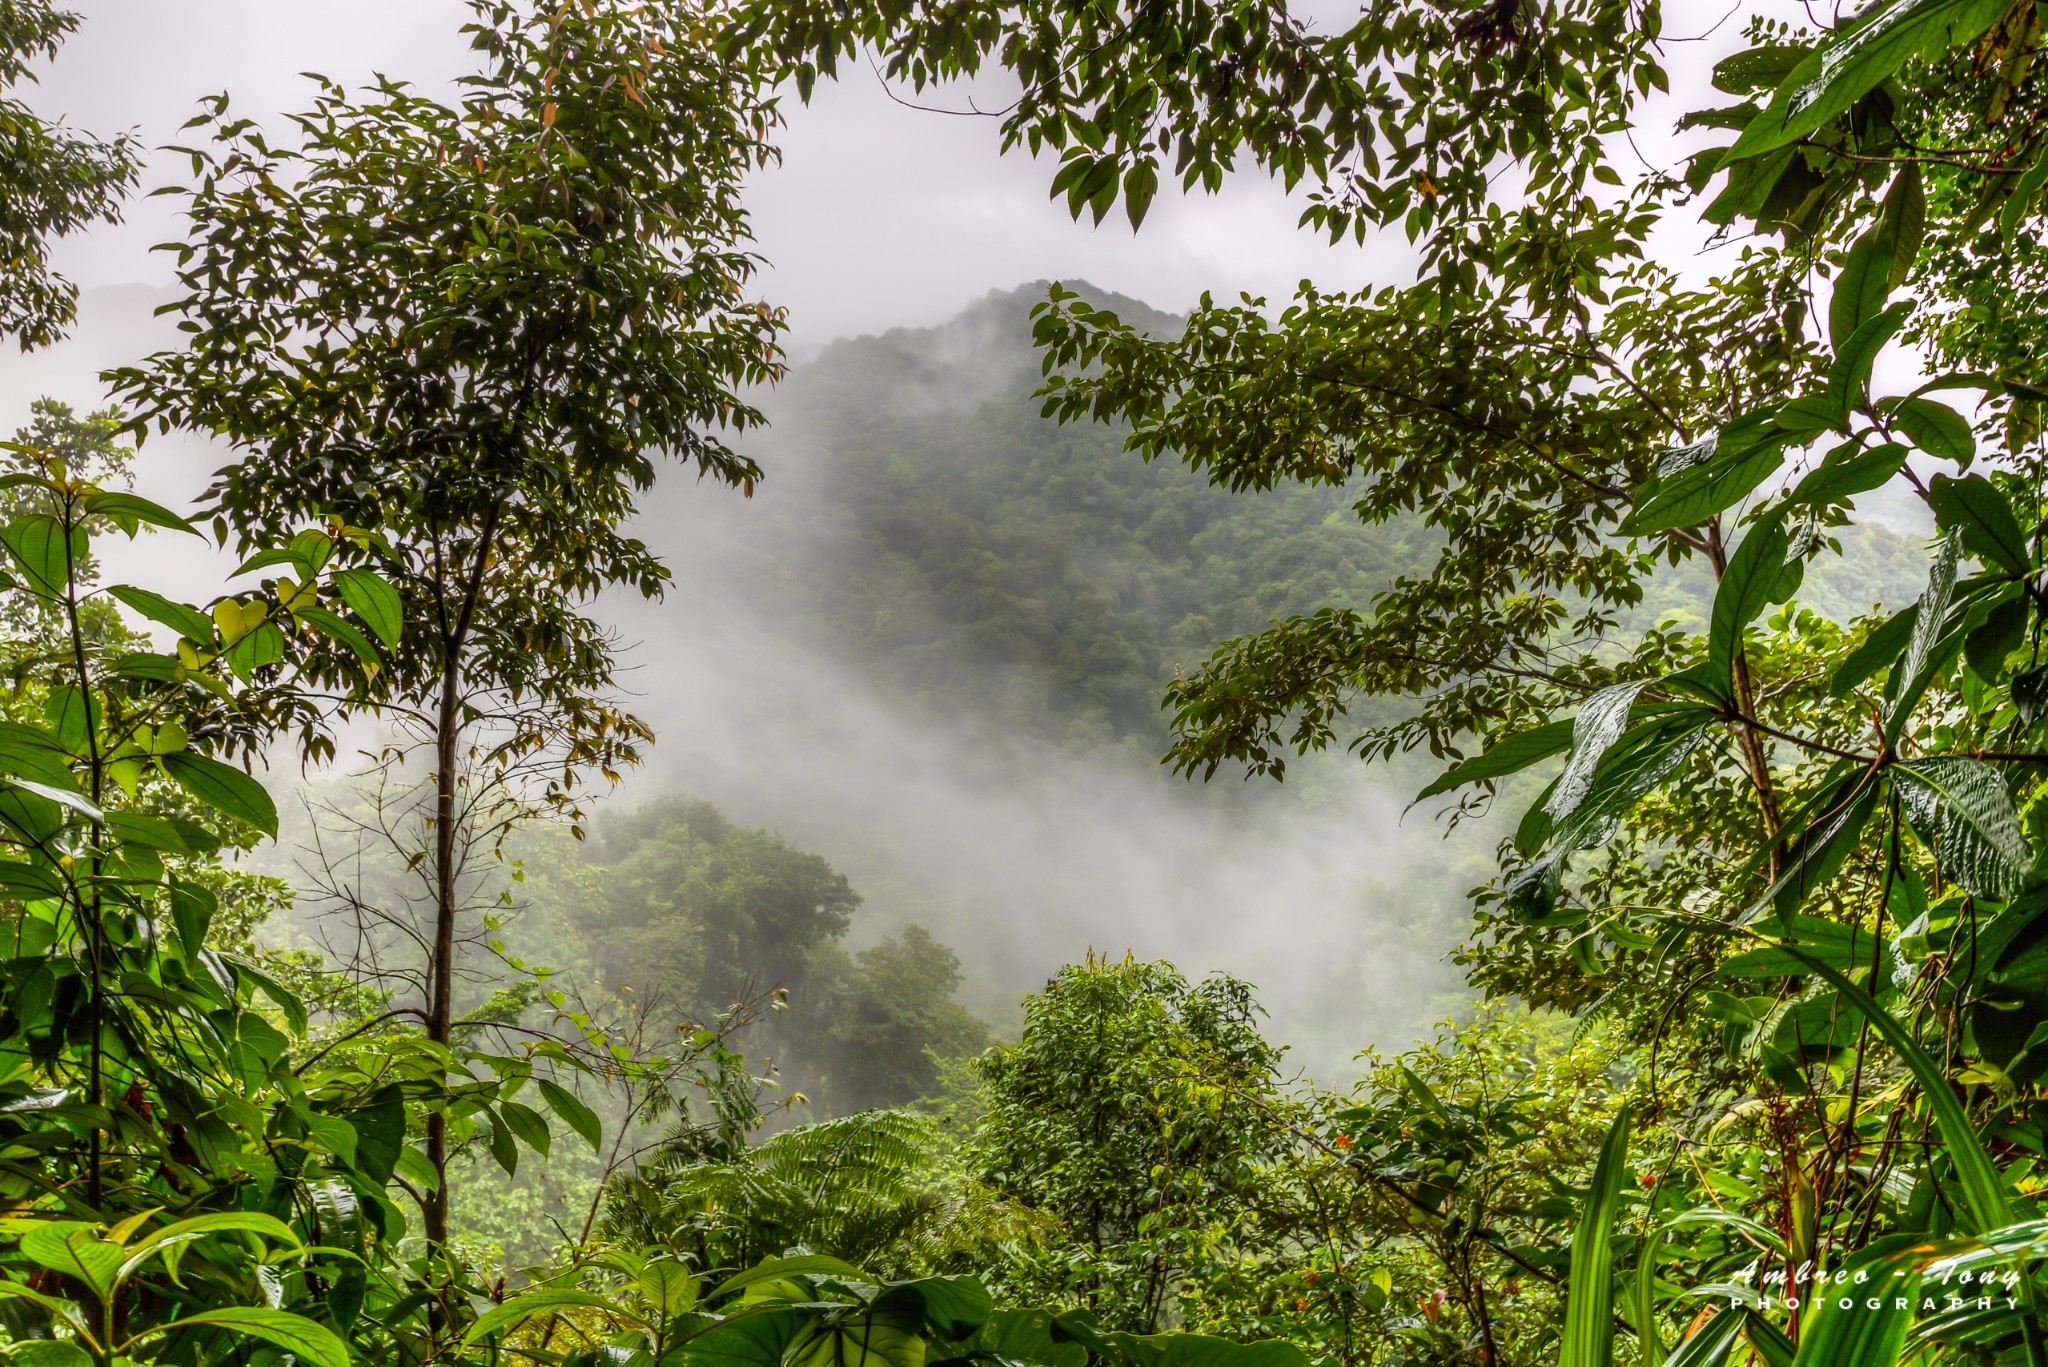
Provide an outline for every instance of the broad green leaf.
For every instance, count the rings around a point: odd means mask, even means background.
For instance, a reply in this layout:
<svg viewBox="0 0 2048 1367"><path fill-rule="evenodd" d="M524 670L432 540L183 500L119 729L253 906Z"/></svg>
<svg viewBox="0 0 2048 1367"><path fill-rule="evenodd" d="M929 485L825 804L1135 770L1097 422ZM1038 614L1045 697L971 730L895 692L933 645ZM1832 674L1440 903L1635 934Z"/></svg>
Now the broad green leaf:
<svg viewBox="0 0 2048 1367"><path fill-rule="evenodd" d="M151 1333L151 1337L182 1328L208 1326L262 1340L284 1349L311 1367L352 1367L348 1347L331 1330L311 1320L286 1311L257 1306L236 1306L206 1311L174 1321Z"/></svg>
<svg viewBox="0 0 2048 1367"><path fill-rule="evenodd" d="M1593 694L1582 706L1574 720L1571 756L1545 808L1555 821L1562 821L1580 805L1592 787L1595 771L1603 755L1624 732L1637 696L1650 684L1650 679L1608 686Z"/></svg>
<svg viewBox="0 0 2048 1367"><path fill-rule="evenodd" d="M294 1033L303 1034L307 1027L307 1015L304 1003L293 993L260 967L241 956L224 954L221 960L231 967L237 977L272 1000L286 1018L288 1024Z"/></svg>
<svg viewBox="0 0 2048 1367"><path fill-rule="evenodd" d="M551 1135L545 1119L536 1111L518 1102L507 1100L499 1103L497 1113L510 1131L518 1140L544 1157L550 1150Z"/></svg>
<svg viewBox="0 0 2048 1367"><path fill-rule="evenodd" d="M90 1341L90 1337L80 1317L76 1303L38 1292L17 1282L0 1279L0 1299L21 1299L41 1307L71 1327L75 1333Z"/></svg>
<svg viewBox="0 0 2048 1367"><path fill-rule="evenodd" d="M1892 262L1889 286L1894 290L1904 284L1909 275L1924 235L1925 217L1925 199L1922 175L1917 161L1908 161L1896 174L1883 202L1878 230L1886 239Z"/></svg>
<svg viewBox="0 0 2048 1367"><path fill-rule="evenodd" d="M1611 1367L1613 1360L1613 1280L1612 1243L1627 1161L1630 1115L1625 1106L1614 1120L1597 1160L1592 1182L1572 1237L1559 1367Z"/></svg>
<svg viewBox="0 0 2048 1367"><path fill-rule="evenodd" d="M297 609L296 616L322 633L350 649L365 666L375 667L380 663L378 654L367 638L346 620L324 609L307 606Z"/></svg>
<svg viewBox="0 0 2048 1367"><path fill-rule="evenodd" d="M152 1258L176 1246L218 1233L239 1232L254 1233L277 1242L298 1246L301 1242L291 1228L272 1216L258 1212L222 1212L175 1222L160 1228L126 1250L126 1257L120 1268L121 1277L126 1278Z"/></svg>
<svg viewBox="0 0 2048 1367"><path fill-rule="evenodd" d="M1783 146L1830 123L1913 58L1972 42L2006 10L2008 0L1902 0L1877 7L1871 16L1823 40L1778 87L1769 106L1753 120L1721 160L1724 167Z"/></svg>
<svg viewBox="0 0 2048 1367"><path fill-rule="evenodd" d="M98 822L104 819L103 810L73 788L65 788L7 775L0 775L0 787L13 788L39 797L75 812L89 821Z"/></svg>
<svg viewBox="0 0 2048 1367"><path fill-rule="evenodd" d="M692 1338L664 1360L665 1367L785 1367L787 1353L804 1329L810 1317L790 1308L783 1307L734 1316Z"/></svg>
<svg viewBox="0 0 2048 1367"><path fill-rule="evenodd" d="M1818 917L1796 916L1780 923L1805 954L1817 957L1844 971L1868 967L1875 952L1882 959L1889 956L1889 947L1881 947L1869 931ZM1806 971L1804 961L1774 946L1745 951L1724 963L1719 970L1722 975L1737 977L1777 977L1801 975Z"/></svg>
<svg viewBox="0 0 2048 1367"><path fill-rule="evenodd" d="M1466 784L1504 776L1517 772L1571 747L1575 721L1568 719L1550 723L1506 737L1479 754L1461 762L1440 776L1418 794L1416 800L1421 801Z"/></svg>
<svg viewBox="0 0 2048 1367"><path fill-rule="evenodd" d="M177 603L151 591L131 586L111 586L107 591L109 595L148 619L168 626L185 638L209 646L214 638L214 620L190 606Z"/></svg>
<svg viewBox="0 0 2048 1367"><path fill-rule="evenodd" d="M1898 659L1907 648L1915 632L1919 614L1918 603L1899 611L1874 630L1836 666L1829 678L1829 692L1836 697L1843 697L1876 673Z"/></svg>
<svg viewBox="0 0 2048 1367"><path fill-rule="evenodd" d="M1638 536L1701 524L1747 496L1782 465L1784 447L1791 435L1775 425L1767 414L1750 414L1727 425L1717 434L1711 454L1668 475L1661 474L1637 493L1634 511L1622 526L1624 534Z"/></svg>
<svg viewBox="0 0 2048 1367"><path fill-rule="evenodd" d="M1783 530L1786 509L1781 508L1751 526L1729 560L1716 591L1710 619L1708 666L1724 695L1732 695L1733 667L1741 649L1743 631L1769 604L1781 598L1779 587L1786 575L1790 539Z"/></svg>
<svg viewBox="0 0 2048 1367"><path fill-rule="evenodd" d="M1876 357L1891 341L1911 314L1912 303L1903 302L1887 308L1861 323L1847 339L1838 345L1836 359L1830 368L1827 392L1842 413L1861 408L1867 402L1869 382Z"/></svg>
<svg viewBox="0 0 2048 1367"><path fill-rule="evenodd" d="M1975 441L1969 423L1951 407L1938 401L1922 397L1912 397L1900 401L1889 415L1890 421L1920 449L1939 458L1953 461L1960 467L1966 467L1975 456Z"/></svg>
<svg viewBox="0 0 2048 1367"><path fill-rule="evenodd" d="M781 1360L782 1367L925 1367L926 1340L907 1325L875 1313L833 1321L819 1319L811 1320L785 1350Z"/></svg>
<svg viewBox="0 0 2048 1367"><path fill-rule="evenodd" d="M2033 858L2012 799L1998 771L1982 761L1960 756L1936 756L1897 762L1888 769L1909 819L1922 836L1937 841L1944 873L1978 895L2005 901L2025 886L2031 876Z"/></svg>
<svg viewBox="0 0 2048 1367"><path fill-rule="evenodd" d="M186 519L151 501L126 491L105 491L85 496L81 504L87 512L113 520L132 535L137 524L146 524L184 532L197 536L202 535Z"/></svg>
<svg viewBox="0 0 2048 1367"><path fill-rule="evenodd" d="M601 1310L627 1323L644 1326L645 1321L623 1309L615 1296L610 1298L571 1288L543 1288L521 1294L480 1316L464 1335L463 1344L467 1346L535 1316L571 1308L587 1308Z"/></svg>
<svg viewBox="0 0 2048 1367"><path fill-rule="evenodd" d="M788 1257L765 1259L753 1267L727 1278L719 1284L714 1294L714 1299L722 1299L737 1291L768 1282L817 1275L861 1279L864 1275L859 1269L840 1259L824 1255L801 1255Z"/></svg>
<svg viewBox="0 0 2048 1367"><path fill-rule="evenodd" d="M698 1286L697 1278L688 1266L671 1258L655 1258L648 1261L637 1274L637 1283L642 1295L651 1303L661 1308L663 1315L671 1316L694 1307Z"/></svg>
<svg viewBox="0 0 2048 1367"><path fill-rule="evenodd" d="M1940 541L1927 586L1923 591L1906 651L1892 679L1891 698L1886 717L1887 743L1896 742L1906 719L1917 705L1941 659L1937 647L1947 627L1960 549L1959 539L1949 535Z"/></svg>
<svg viewBox="0 0 2048 1367"><path fill-rule="evenodd" d="M49 596L62 596L69 584L71 566L86 557L87 539L82 529L73 528L69 534L57 519L46 514L32 514L16 519L0 530L0 540L28 581L31 588Z"/></svg>
<svg viewBox="0 0 2048 1367"><path fill-rule="evenodd" d="M2044 185L2048 185L2048 155L2037 154L2035 162L2021 175L2013 186L1999 216L2001 235L2009 245L2016 237L2020 227Z"/></svg>
<svg viewBox="0 0 2048 1367"><path fill-rule="evenodd" d="M536 1078L536 1086L549 1108L596 1151L602 1146L602 1124L595 1112L573 1094L552 1081Z"/></svg>
<svg viewBox="0 0 2048 1367"><path fill-rule="evenodd" d="M384 578L367 569L349 569L336 574L335 585L346 603L387 647L396 646L403 626L403 606L399 594Z"/></svg>
<svg viewBox="0 0 2048 1367"><path fill-rule="evenodd" d="M22 777L54 787L76 789L76 780L71 768L73 757L46 727L0 721L0 773Z"/></svg>
<svg viewBox="0 0 2048 1367"><path fill-rule="evenodd" d="M1848 442L1834 451L1803 478L1790 495L1790 502L1798 505L1841 504L1854 495L1882 487L1898 474L1908 454L1907 448L1897 443L1883 443L1861 449Z"/></svg>
<svg viewBox="0 0 2048 1367"><path fill-rule="evenodd" d="M1961 535L1963 547L1985 564L2022 579L2032 570L2029 544L2005 495L1982 475L1966 475L1959 478L1937 473L1930 483L1929 500L1935 511L1940 530Z"/></svg>
<svg viewBox="0 0 2048 1367"><path fill-rule="evenodd" d="M18 1246L21 1253L42 1267L76 1279L86 1285L102 1302L108 1298L116 1284L123 1258L123 1248L99 1235L97 1227L83 1222L61 1221L39 1224L22 1234Z"/></svg>
<svg viewBox="0 0 2048 1367"><path fill-rule="evenodd" d="M1846 351L1853 336L1866 323L1879 317L1889 292L1892 267L1891 244L1879 227L1873 227L1852 246L1840 275L1835 279L1829 314L1829 336L1838 353Z"/></svg>
<svg viewBox="0 0 2048 1367"><path fill-rule="evenodd" d="M160 761L167 773L187 792L211 808L252 826L273 837L277 835L278 817L274 803L261 783L242 771L212 758L187 751L165 756Z"/></svg>
<svg viewBox="0 0 2048 1367"><path fill-rule="evenodd" d="M75 1341L63 1339L21 1339L10 1343L6 1349L6 1356L12 1367L94 1367L92 1357Z"/></svg>
<svg viewBox="0 0 2048 1367"><path fill-rule="evenodd" d="M877 1312L903 1311L914 1314L926 1331L940 1338L955 1340L967 1337L980 1328L994 1310L992 1300L981 1282L970 1276L932 1276L888 1284L872 1301Z"/></svg>

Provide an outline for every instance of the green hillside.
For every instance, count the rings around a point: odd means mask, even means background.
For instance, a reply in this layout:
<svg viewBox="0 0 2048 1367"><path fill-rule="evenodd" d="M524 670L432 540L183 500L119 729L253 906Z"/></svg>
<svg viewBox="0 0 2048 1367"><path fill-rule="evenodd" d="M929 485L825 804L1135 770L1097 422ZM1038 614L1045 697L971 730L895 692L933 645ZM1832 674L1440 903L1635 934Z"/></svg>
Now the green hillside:
<svg viewBox="0 0 2048 1367"><path fill-rule="evenodd" d="M1364 605L1372 589L1414 553L1397 532L1361 527L1343 490L1290 489L1263 495L1228 494L1177 464L1147 465L1123 450L1120 431L1096 426L1061 427L1040 416L1029 313L1046 292L1041 282L983 298L945 326L839 341L799 368L774 405L775 430L764 444L774 510L752 552L759 607L849 660L907 703L971 716L1073 746L1126 745L1151 757L1164 746L1159 699L1175 667L1200 659L1215 642L1294 611L1332 602ZM1126 316L1166 328L1179 323L1133 300L1103 296Z"/></svg>

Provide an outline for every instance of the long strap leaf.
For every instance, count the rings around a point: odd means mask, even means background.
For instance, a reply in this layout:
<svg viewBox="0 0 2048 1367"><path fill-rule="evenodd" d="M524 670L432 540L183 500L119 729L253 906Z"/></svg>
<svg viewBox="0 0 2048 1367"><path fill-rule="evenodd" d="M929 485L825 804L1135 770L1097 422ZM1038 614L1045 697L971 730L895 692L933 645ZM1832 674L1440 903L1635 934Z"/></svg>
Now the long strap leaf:
<svg viewBox="0 0 2048 1367"><path fill-rule="evenodd" d="M1590 1191L1572 1241L1560 1367L1613 1367L1613 1292L1612 1239L1627 1155L1630 1113L1624 1105L1610 1129L1597 1162Z"/></svg>

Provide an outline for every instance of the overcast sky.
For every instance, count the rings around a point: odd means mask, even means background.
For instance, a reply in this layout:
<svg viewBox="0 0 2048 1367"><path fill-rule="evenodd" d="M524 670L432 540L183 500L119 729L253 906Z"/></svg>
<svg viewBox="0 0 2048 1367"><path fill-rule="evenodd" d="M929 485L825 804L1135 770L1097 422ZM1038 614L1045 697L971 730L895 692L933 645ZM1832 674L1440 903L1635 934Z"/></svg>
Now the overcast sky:
<svg viewBox="0 0 2048 1367"><path fill-rule="evenodd" d="M761 175L751 198L761 250L773 263L763 293L791 309L799 349L850 332L941 321L978 294L1040 278L1084 278L1167 308L1184 308L1204 289L1286 296L1304 275L1334 289L1399 280L1411 262L1401 239L1334 247L1292 227L1302 206L1258 173L1237 177L1220 197L1161 197L1140 236L1115 216L1098 229L1074 222L1046 196L1050 170L1020 154L999 158L996 121L919 113L896 105L864 69L840 86L823 86L813 106L792 108L782 168ZM356 84L378 71L440 90L469 66L458 0L68 0L85 22L29 98L42 110L98 131L132 129L151 148L171 142L201 96L227 89L241 112L270 127L304 100L304 70ZM148 248L176 234L168 199L132 203L126 224L93 231L59 245L60 266L84 287L131 282L168 283L168 265ZM1727 23L1712 44L1674 45L1669 55L1677 84L1698 90L1713 57L1733 43L1738 25ZM1667 33L1698 33L1720 16L1710 6L1683 0L1668 9ZM1347 0L1318 0L1293 9L1325 25L1341 24L1357 11ZM144 187L163 183L177 171L161 154ZM965 105L958 93L937 100Z"/></svg>

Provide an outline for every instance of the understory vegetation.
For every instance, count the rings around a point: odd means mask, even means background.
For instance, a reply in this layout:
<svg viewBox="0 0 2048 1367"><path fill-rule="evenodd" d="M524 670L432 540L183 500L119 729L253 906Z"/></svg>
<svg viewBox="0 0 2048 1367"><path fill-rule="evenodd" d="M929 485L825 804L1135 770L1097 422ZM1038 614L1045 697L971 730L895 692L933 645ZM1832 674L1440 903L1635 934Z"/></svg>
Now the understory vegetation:
<svg viewBox="0 0 2048 1367"><path fill-rule="evenodd" d="M1349 26L1310 28L1275 0L742 0L652 5L474 0L474 71L449 97L310 79L304 112L271 130L205 100L176 161L178 345L106 374L113 408L34 407L0 477L0 1352L23 1367L528 1363L544 1367L1536 1367L1888 1367L1897 1362L2048 1366L2048 1172L2048 313L2043 313L2048 107L2033 0L1878 0L1855 15L1744 15L1705 108L1673 108L1662 10L1636 0L1373 1ZM693 593L636 530L655 480L690 472L702 497L755 498L774 478L751 444L788 320L761 297L745 197L791 107L843 72L872 72L936 101L967 77L1014 80L1001 142L1053 157L1050 193L1097 222L1261 168L1301 194L1304 227L1340 240L1399 234L1419 263L1409 284L1198 304L1183 317L1054 283L1031 306L1035 413L1008 364L978 405L919 411L904 395L977 383L946 371L879 383L889 344L827 353L801 393L817 477L767 534L759 593L913 700L955 707L993 669L1011 677L984 715L1069 747L1141 747L1162 691L1173 773L1285 780L1326 751L1435 770L1417 800L1450 827L1493 812L1504 835L1456 956L1475 1004L1411 1050L1363 1053L1348 1086L1291 1071L1247 981L1081 950L998 1029L963 1007L961 960L917 924L855 937L861 894L820 855L684 797L597 807L658 736L633 709L598 598ZM42 348L72 323L51 243L119 212L139 151L40 117L22 91L78 22L43 0L0 0L0 338ZM133 492L136 446L172 431L210 439L224 463L176 509ZM142 536L220 553L227 591L196 605L149 583ZM1677 124L1678 150L1658 169L1633 135Z"/></svg>

